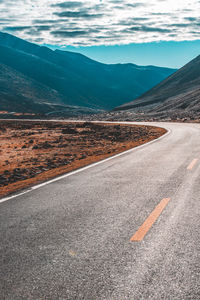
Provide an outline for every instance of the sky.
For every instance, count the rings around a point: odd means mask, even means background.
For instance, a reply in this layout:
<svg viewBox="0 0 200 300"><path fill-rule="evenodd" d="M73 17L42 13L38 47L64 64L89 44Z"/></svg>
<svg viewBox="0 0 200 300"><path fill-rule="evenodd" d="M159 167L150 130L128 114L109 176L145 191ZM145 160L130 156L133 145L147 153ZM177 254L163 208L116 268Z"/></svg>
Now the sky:
<svg viewBox="0 0 200 300"><path fill-rule="evenodd" d="M53 48L57 48L79 52L99 61L107 63L119 63L130 62L142 65L156 65L173 67L178 68L196 56L200 54L200 1L198 0L122 0L94 0L90 1L86 0L73 1L53 0L0 0L0 30L12 34L29 41L43 45L47 45Z"/></svg>

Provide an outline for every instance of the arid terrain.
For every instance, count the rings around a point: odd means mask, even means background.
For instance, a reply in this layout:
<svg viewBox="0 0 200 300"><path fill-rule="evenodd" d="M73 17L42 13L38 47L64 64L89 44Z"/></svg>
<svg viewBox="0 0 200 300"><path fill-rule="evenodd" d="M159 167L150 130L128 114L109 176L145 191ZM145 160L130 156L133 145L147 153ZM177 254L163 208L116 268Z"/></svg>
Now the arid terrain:
<svg viewBox="0 0 200 300"><path fill-rule="evenodd" d="M142 144L159 137L165 133L165 129L155 127L108 124L99 124L87 122L82 123L41 121L10 121L0 120L0 197L21 189L46 180L97 161L123 151Z"/></svg>

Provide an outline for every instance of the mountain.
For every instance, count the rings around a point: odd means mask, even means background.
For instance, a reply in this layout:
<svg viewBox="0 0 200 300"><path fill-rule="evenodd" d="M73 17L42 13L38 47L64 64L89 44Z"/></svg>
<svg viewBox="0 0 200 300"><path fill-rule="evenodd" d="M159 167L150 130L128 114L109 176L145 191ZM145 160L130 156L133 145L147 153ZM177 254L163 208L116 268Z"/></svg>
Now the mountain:
<svg viewBox="0 0 200 300"><path fill-rule="evenodd" d="M7 110L11 108L16 111L27 110L32 110L33 106L38 111L50 111L66 109L73 107L83 107L94 110L109 110L130 100L137 97L168 76L172 74L175 70L171 69L151 66L143 67L132 64L123 64L109 65L97 62L81 54L65 51L56 50L54 51L46 47L36 45L23 40L9 34L0 32L0 110Z"/></svg>
<svg viewBox="0 0 200 300"><path fill-rule="evenodd" d="M180 69L172 75L150 90L137 99L123 105L114 110L121 110L144 111L150 113L164 113L170 115L171 113L175 114L182 114L187 113L196 114L200 115L200 55Z"/></svg>
<svg viewBox="0 0 200 300"><path fill-rule="evenodd" d="M14 111L12 110L24 112L23 111L31 113L32 112L43 112L48 111L47 103L55 102L59 103L59 96L57 92L45 86L44 86L25 76L19 72L5 65L0 63L0 104L1 110ZM49 111L52 111L51 107L49 107Z"/></svg>
<svg viewBox="0 0 200 300"><path fill-rule="evenodd" d="M45 114L62 113L65 109L70 117L76 114L85 114L94 113L97 111L89 108L77 106L67 105L62 102L62 97L57 91L50 88L42 84L5 65L0 62L0 111L16 112L37 113Z"/></svg>

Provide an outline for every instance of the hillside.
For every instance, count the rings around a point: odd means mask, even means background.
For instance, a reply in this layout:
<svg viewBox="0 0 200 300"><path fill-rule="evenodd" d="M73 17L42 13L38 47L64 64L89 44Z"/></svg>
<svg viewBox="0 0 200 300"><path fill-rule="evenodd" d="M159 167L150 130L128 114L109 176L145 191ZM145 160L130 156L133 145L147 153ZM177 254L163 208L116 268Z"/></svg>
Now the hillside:
<svg viewBox="0 0 200 300"><path fill-rule="evenodd" d="M59 96L57 92L47 87L40 84L9 67L5 65L0 63L0 95L1 103L0 101L1 110L13 111L14 110L22 112L36 113L40 112L51 111L51 103L60 103Z"/></svg>
<svg viewBox="0 0 200 300"><path fill-rule="evenodd" d="M168 76L176 70L150 66L142 67L132 64L124 64L108 65L97 62L77 53L57 50L54 51L46 47L42 47L25 41L5 33L0 33L0 88L0 110L8 110L11 105L13 110L19 111L26 106L26 110L32 110L32 103L40 103L38 109L43 105L42 111L49 110L49 103L51 103L50 109L57 110L57 108L52 107L52 104L62 106L66 109L71 106L80 106L95 110L109 110L130 100L137 97ZM16 76L17 84L13 84Z"/></svg>
<svg viewBox="0 0 200 300"><path fill-rule="evenodd" d="M117 108L117 110L143 111L149 114L160 113L165 116L173 114L181 115L188 114L200 115L200 55L193 60L187 64L182 68L146 93L137 99L131 102L125 104Z"/></svg>
<svg viewBox="0 0 200 300"><path fill-rule="evenodd" d="M68 116L75 116L81 114L89 114L94 113L97 111L86 107L67 105L62 102L62 97L57 91L52 89L47 86L41 84L36 81L9 67L5 65L0 63L0 111L43 114L57 114L55 115L62 114L63 110L67 113Z"/></svg>

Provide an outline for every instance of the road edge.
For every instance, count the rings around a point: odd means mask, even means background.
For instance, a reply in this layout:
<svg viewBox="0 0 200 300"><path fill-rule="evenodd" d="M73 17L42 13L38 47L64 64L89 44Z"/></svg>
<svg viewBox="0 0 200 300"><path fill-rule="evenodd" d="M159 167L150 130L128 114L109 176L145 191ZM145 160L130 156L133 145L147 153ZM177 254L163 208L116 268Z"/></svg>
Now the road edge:
<svg viewBox="0 0 200 300"><path fill-rule="evenodd" d="M145 125L147 126L151 126L163 128L164 129L168 131L165 134L158 138L151 141L135 147L130 149L111 156L107 158L94 163L92 163L84 167L78 169L59 176L55 178L46 181L42 183L37 184L29 188L28 188L21 192L16 193L10 196L5 197L1 199L0 200L0 204L12 199L13 199L28 193L32 191L40 188L44 186L63 179L76 174L84 171L90 168L94 167L98 165L106 162L115 158L137 150L142 148L159 141L167 136L171 133L171 129L159 126L157 126L153 124L154 125ZM101 121L98 123L103 123L128 124L133 125L138 123L135 122L107 122ZM95 121L95 123L97 122L99 121Z"/></svg>

